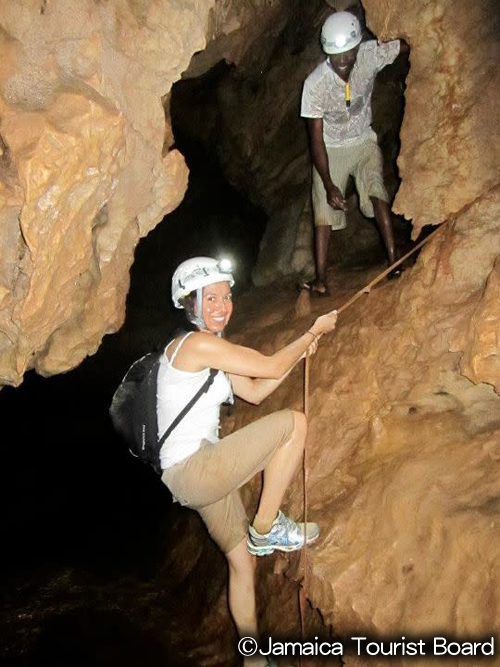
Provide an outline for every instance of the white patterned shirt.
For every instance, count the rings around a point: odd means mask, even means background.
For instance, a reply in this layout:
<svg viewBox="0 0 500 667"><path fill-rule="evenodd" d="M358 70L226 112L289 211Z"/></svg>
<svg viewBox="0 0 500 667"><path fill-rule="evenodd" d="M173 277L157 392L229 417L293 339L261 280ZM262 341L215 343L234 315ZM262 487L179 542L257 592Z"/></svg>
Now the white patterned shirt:
<svg viewBox="0 0 500 667"><path fill-rule="evenodd" d="M301 116L307 118L323 118L323 138L327 147L347 146L360 143L373 134L372 125L371 99L376 75L382 69L396 59L400 50L400 40L395 40L379 45L375 39L361 43L359 48L356 61L350 74L349 81L351 88L351 103L349 108L346 104L345 93L346 84L334 71L328 58L318 66L305 80L302 96Z"/></svg>

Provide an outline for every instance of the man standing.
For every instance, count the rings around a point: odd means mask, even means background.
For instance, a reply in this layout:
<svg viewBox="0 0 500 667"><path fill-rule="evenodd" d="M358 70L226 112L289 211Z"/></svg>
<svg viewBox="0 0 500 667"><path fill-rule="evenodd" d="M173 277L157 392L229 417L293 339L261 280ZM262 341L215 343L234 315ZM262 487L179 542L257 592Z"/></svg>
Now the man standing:
<svg viewBox="0 0 500 667"><path fill-rule="evenodd" d="M368 217L375 217L386 247L389 265L397 259L388 196L383 181L383 161L375 132L371 128L371 100L376 74L397 58L402 46L406 51L407 45L397 40L380 45L376 40L362 42L362 32L359 20L348 11L331 14L322 26L321 41L323 49L328 56L305 80L302 98L301 116L308 119L313 166L312 196L315 230L316 280L304 285L316 295L329 295L326 277L326 265L330 231L346 228L346 212L345 189L350 175L354 176L363 214Z"/></svg>

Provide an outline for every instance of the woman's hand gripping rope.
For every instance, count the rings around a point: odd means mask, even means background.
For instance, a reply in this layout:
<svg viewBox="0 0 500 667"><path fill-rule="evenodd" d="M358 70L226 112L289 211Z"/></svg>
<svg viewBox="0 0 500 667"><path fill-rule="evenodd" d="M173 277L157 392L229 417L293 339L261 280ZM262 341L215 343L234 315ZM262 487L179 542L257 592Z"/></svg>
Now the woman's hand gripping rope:
<svg viewBox="0 0 500 667"><path fill-rule="evenodd" d="M319 317L312 326L306 333L310 334L312 338L311 343L299 359L304 359L310 357L316 353L320 338L324 334L333 331L336 325L337 317L338 315L336 309L326 314Z"/></svg>

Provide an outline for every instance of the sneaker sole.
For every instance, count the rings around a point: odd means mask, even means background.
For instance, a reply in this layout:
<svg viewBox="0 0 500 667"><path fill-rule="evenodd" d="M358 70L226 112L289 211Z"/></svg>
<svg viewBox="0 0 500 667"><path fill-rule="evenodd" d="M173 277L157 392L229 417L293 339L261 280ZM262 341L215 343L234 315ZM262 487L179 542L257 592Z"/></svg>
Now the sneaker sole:
<svg viewBox="0 0 500 667"><path fill-rule="evenodd" d="M247 549L251 555L260 556L270 555L275 551L287 552L291 552L296 551L302 549L303 544L291 546L274 545L272 546L264 546L260 547L253 544L247 538ZM306 546L309 546L315 543L319 539L319 534L315 537L310 539L306 542Z"/></svg>

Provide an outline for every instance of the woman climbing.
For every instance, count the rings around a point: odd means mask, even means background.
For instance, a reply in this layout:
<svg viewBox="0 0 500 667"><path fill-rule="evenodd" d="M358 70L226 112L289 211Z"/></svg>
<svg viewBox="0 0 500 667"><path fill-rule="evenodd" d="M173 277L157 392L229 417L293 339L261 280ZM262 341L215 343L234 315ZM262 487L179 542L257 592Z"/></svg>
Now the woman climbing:
<svg viewBox="0 0 500 667"><path fill-rule="evenodd" d="M278 387L300 359L315 352L320 337L334 329L337 317L336 310L322 316L299 338L268 357L253 349L231 343L221 337L234 310L230 291L235 282L229 268L213 258L197 257L183 262L174 273L172 281L172 298L176 308L183 308L192 331L177 337L168 344L160 364L158 379L157 407L159 432L163 433L206 380L211 368L219 370L212 384L167 439L160 452L162 480L180 503L198 511L212 537L226 556L229 566L229 607L240 637L258 637L255 599L253 555L262 556L278 551L294 551L318 539L319 529L316 523L298 524L280 511L283 498L302 458L307 428L305 416L299 412L287 409L270 414L219 440L219 413L221 404L232 400L232 394L257 405ZM257 512L250 527L238 489L262 470L265 477ZM244 667L275 665L261 656L244 659Z"/></svg>

